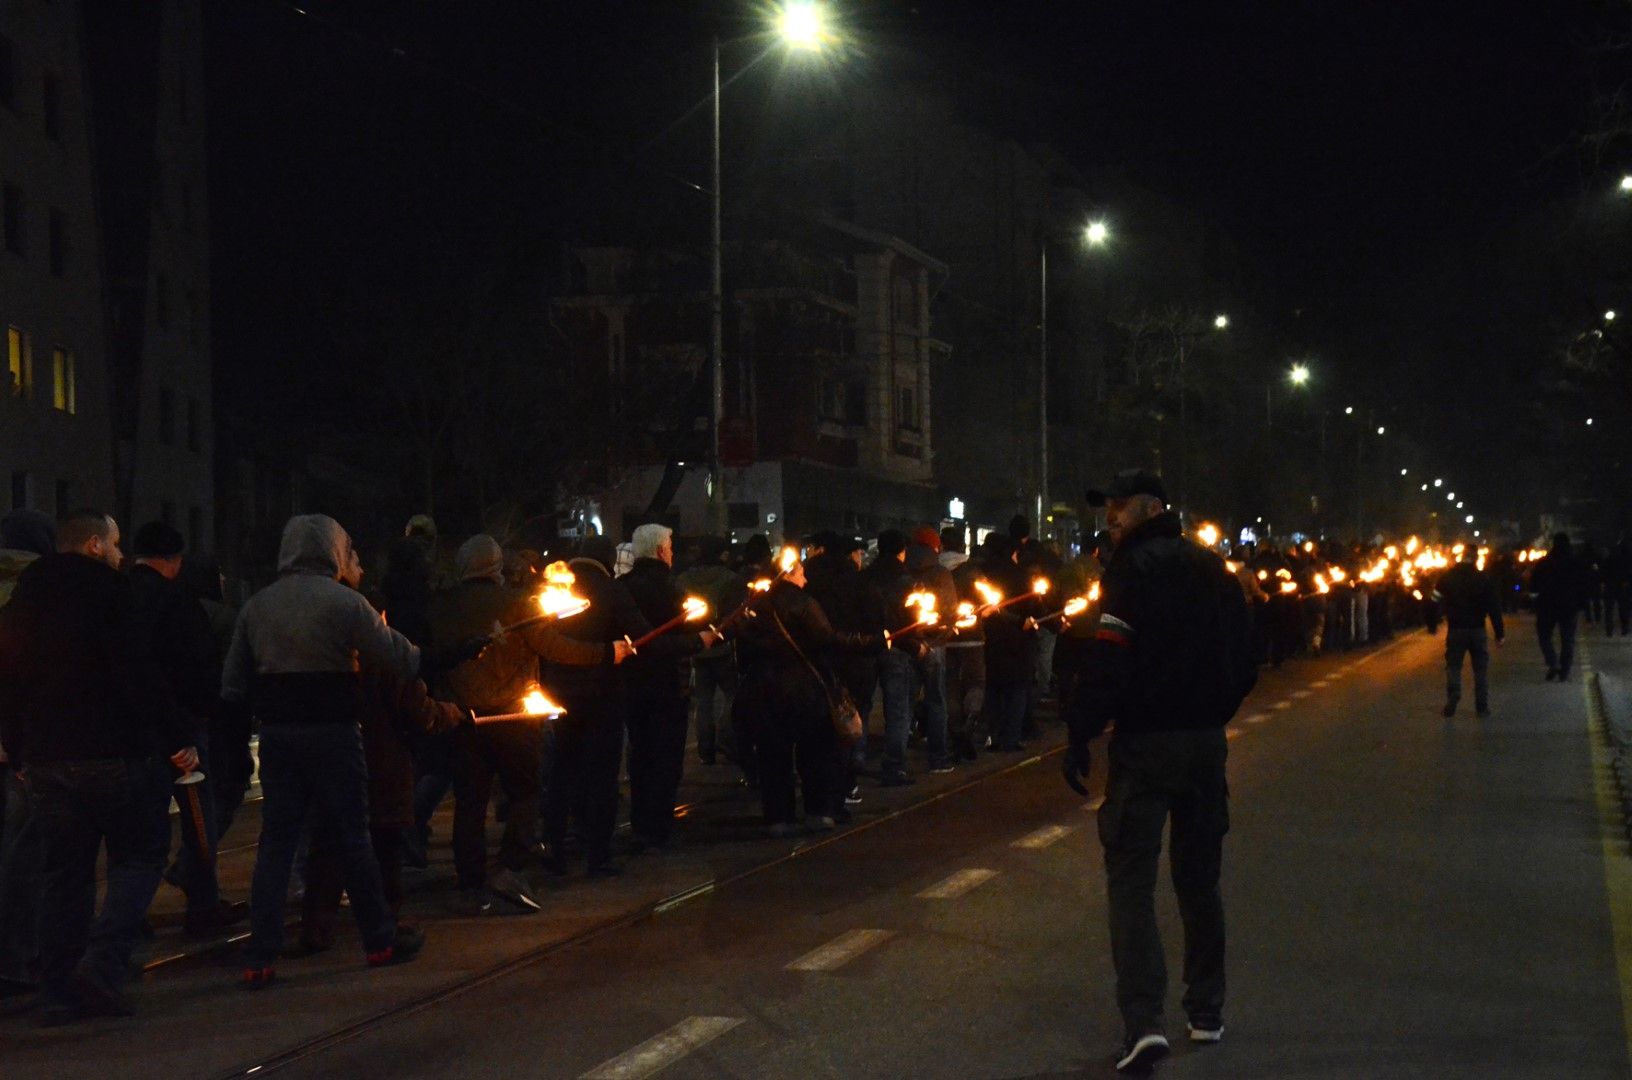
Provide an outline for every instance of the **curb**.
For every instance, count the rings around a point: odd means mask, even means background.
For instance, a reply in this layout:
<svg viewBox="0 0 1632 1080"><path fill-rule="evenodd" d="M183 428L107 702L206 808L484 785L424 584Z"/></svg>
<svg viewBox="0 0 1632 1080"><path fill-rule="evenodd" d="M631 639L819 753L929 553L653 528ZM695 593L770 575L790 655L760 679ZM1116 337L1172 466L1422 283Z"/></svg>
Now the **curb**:
<svg viewBox="0 0 1632 1080"><path fill-rule="evenodd" d="M1628 843L1632 845L1632 735L1625 726L1611 717L1606 701L1600 673L1594 671L1587 678L1587 697L1590 720L1597 736L1601 739L1609 754L1609 766L1621 815L1621 826ZM1625 853L1632 856L1632 847Z"/></svg>

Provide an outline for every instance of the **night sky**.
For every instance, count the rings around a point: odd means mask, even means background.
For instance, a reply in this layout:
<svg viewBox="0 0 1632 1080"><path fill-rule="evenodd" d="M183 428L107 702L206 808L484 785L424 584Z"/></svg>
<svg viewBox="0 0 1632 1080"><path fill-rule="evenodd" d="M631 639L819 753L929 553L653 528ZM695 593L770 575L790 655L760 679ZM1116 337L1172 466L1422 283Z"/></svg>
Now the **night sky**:
<svg viewBox="0 0 1632 1080"><path fill-rule="evenodd" d="M1593 99L1617 74L1592 46L1627 16L1625 6L1585 3L1191 2L1010 0L1004 4L894 1L837 8L854 44L831 75L838 94L850 79L924 79L957 97L965 114L1023 142L1050 142L1080 167L1121 166L1138 182L1205 211L1210 225L1232 236L1260 280L1282 340L1318 358L1326 392L1390 412L1477 494L1494 501L1504 485L1500 455L1521 452L1551 341L1607 301L1602 283L1571 279L1580 223L1598 220L1623 161L1591 162L1581 139L1598 122ZM582 232L605 210L595 200L648 200L705 222L706 203L679 180L702 180L708 35L718 26L741 55L758 20L754 5L690 2L539 3L516 0L302 4L309 16L279 0L219 0L210 7L216 326L226 385L264 385L269 367L360 349L379 313L432 300L447 281ZM302 394L307 378L297 372L272 379L281 393Z"/></svg>

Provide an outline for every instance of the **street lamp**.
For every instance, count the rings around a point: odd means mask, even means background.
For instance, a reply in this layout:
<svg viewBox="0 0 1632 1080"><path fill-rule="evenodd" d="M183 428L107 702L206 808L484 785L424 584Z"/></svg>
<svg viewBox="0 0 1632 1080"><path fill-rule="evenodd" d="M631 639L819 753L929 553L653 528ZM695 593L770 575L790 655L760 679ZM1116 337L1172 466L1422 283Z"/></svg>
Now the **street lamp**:
<svg viewBox="0 0 1632 1080"><path fill-rule="evenodd" d="M1218 314L1213 321L1214 328L1220 330L1228 329L1229 324L1229 317L1225 314Z"/></svg>
<svg viewBox="0 0 1632 1080"><path fill-rule="evenodd" d="M711 196L710 361L712 370L710 411L711 429L711 450L707 491L710 513L710 529L715 535L728 536L728 518L721 460L721 432L724 410L723 345L723 276L721 126L722 107L720 41L717 33L712 40L713 89L712 93ZM814 0L793 0L782 8L775 19L778 38L788 47L802 51L818 51L832 39L824 6Z"/></svg>
<svg viewBox="0 0 1632 1080"><path fill-rule="evenodd" d="M1088 244L1095 247L1103 246L1107 243L1109 235L1107 225L1102 221L1089 222L1084 231L1085 239Z"/></svg>
<svg viewBox="0 0 1632 1080"><path fill-rule="evenodd" d="M1632 174L1626 174L1622 176L1619 185L1620 191L1624 193L1632 193Z"/></svg>
<svg viewBox="0 0 1632 1080"><path fill-rule="evenodd" d="M1436 489L1443 485L1443 481L1440 477L1433 480L1433 485Z"/></svg>
<svg viewBox="0 0 1632 1080"><path fill-rule="evenodd" d="M1603 317L1606 322L1613 322L1616 318L1617 314L1615 310L1611 309L1605 312Z"/></svg>
<svg viewBox="0 0 1632 1080"><path fill-rule="evenodd" d="M1386 427L1380 425L1377 429L1377 435L1382 436L1386 434Z"/></svg>
<svg viewBox="0 0 1632 1080"><path fill-rule="evenodd" d="M1308 366L1302 363L1295 363L1288 372L1287 377L1292 384L1301 387L1308 383L1311 374Z"/></svg>

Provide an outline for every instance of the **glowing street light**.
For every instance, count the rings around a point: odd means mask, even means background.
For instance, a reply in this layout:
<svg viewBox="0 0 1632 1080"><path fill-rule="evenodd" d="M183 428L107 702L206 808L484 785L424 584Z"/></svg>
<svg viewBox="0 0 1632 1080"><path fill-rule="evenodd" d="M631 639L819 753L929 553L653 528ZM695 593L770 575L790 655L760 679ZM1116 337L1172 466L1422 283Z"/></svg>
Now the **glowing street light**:
<svg viewBox="0 0 1632 1080"><path fill-rule="evenodd" d="M1619 188L1622 193L1632 193L1632 174L1626 174L1620 179Z"/></svg>
<svg viewBox="0 0 1632 1080"><path fill-rule="evenodd" d="M1421 484L1421 491L1426 492L1429 486L1427 483Z"/></svg>
<svg viewBox="0 0 1632 1080"><path fill-rule="evenodd" d="M1400 474L1402 476L1408 475L1408 469L1402 467Z"/></svg>
<svg viewBox="0 0 1632 1080"><path fill-rule="evenodd" d="M1377 435L1382 436L1386 434L1386 427L1380 425L1377 429Z"/></svg>
<svg viewBox="0 0 1632 1080"><path fill-rule="evenodd" d="M1593 422L1593 418L1587 418L1585 422L1587 426L1592 426Z"/></svg>
<svg viewBox="0 0 1632 1080"><path fill-rule="evenodd" d="M1084 233L1086 242L1092 246L1103 246L1108 240L1109 233L1107 225L1102 221L1094 221L1087 225Z"/></svg>
<svg viewBox="0 0 1632 1080"><path fill-rule="evenodd" d="M1295 363L1288 372L1288 378L1291 383L1297 386L1302 386L1308 383L1311 373L1307 365L1300 363Z"/></svg>
<svg viewBox="0 0 1632 1080"><path fill-rule="evenodd" d="M1449 492L1446 497L1447 501L1455 501L1455 492Z"/></svg>
<svg viewBox="0 0 1632 1080"><path fill-rule="evenodd" d="M1467 515L1465 518L1465 523L1470 524L1470 525L1474 523L1474 515Z"/></svg>
<svg viewBox="0 0 1632 1080"><path fill-rule="evenodd" d="M1443 481L1440 477L1433 480L1433 485L1436 489L1443 485Z"/></svg>
<svg viewBox="0 0 1632 1080"><path fill-rule="evenodd" d="M1220 330L1227 329L1230 321L1228 315L1220 313L1216 316L1213 322L1214 328Z"/></svg>
<svg viewBox="0 0 1632 1080"><path fill-rule="evenodd" d="M1617 312L1613 309L1606 310L1603 317L1606 322L1613 322L1617 316Z"/></svg>
<svg viewBox="0 0 1632 1080"><path fill-rule="evenodd" d="M810 0L797 0L782 7L776 21L777 32L781 39L792 48L808 51L819 51L832 39L827 24L827 12L823 6Z"/></svg>
<svg viewBox="0 0 1632 1080"><path fill-rule="evenodd" d="M1353 406L1347 406L1344 411L1346 415L1351 415L1355 412Z"/></svg>

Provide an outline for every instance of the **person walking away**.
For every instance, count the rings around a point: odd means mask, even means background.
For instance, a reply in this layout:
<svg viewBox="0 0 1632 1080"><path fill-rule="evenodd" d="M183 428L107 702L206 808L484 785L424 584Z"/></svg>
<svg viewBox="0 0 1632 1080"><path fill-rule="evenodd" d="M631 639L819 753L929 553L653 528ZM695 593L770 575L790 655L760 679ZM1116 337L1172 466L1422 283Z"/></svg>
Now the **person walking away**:
<svg viewBox="0 0 1632 1080"><path fill-rule="evenodd" d="M1586 605L1591 581L1589 572L1574 556L1569 535L1561 532L1554 535L1551 551L1534 565L1530 578L1531 591L1535 594L1537 636L1546 668L1546 681L1566 682L1573 659L1578 616ZM1558 651L1554 647L1554 633L1558 636Z"/></svg>
<svg viewBox="0 0 1632 1080"><path fill-rule="evenodd" d="M981 624L985 640L984 659L986 682L985 710L991 749L995 752L1016 752L1023 749L1022 738L1036 673L1037 633L1035 617L1040 611L1034 596L999 610L984 611ZM987 537L981 548L981 578L1002 593L1006 600L1030 593L1031 583L1016 563L1017 553L1008 537L994 533Z"/></svg>
<svg viewBox="0 0 1632 1080"><path fill-rule="evenodd" d="M733 700L739 684L734 645L723 642L698 654L691 661L692 697L695 709L694 725L698 758L704 764L713 765L723 744L727 757L735 757L728 729ZM684 594L699 596L709 603L712 618L717 621L737 609L747 590L741 577L724 564L729 552L729 544L723 537L705 536L698 541L699 558L696 564L681 572L677 578L677 585Z"/></svg>
<svg viewBox="0 0 1632 1080"><path fill-rule="evenodd" d="M131 583L117 571L122 561L119 525L99 510L71 512L57 527L57 553L39 558L24 569L0 618L0 743L31 794L33 823L40 843L39 946L41 1024L49 1027L94 1015L129 1015L132 1011L122 988L168 853L170 782L199 764L191 729L137 630ZM94 921L99 849L106 847L105 896Z"/></svg>
<svg viewBox="0 0 1632 1080"><path fill-rule="evenodd" d="M859 540L832 533L820 536L822 553L803 562L806 594L818 604L836 632L865 634L876 631L866 584L861 573L863 546ZM837 686L843 686L855 703L870 702L877 688L879 663L877 655L831 648L824 658L811 658L831 674ZM829 804L835 822L846 823L853 817L850 808L863 802L857 778L859 768L865 764L864 754L858 756L857 749L835 739L832 778L835 793Z"/></svg>
<svg viewBox="0 0 1632 1080"><path fill-rule="evenodd" d="M879 785L887 787L908 785L914 782L904 766L910 734L916 678L911 650L887 650L878 657L878 684L884 714L885 734ZM898 530L886 529L877 535L875 560L861 572L872 622L869 631L883 633L911 622L911 614L904 601L912 590L912 578L905 566L906 536ZM865 703L857 702L865 719L871 712L871 699Z"/></svg>
<svg viewBox="0 0 1632 1080"><path fill-rule="evenodd" d="M223 670L222 695L228 702L248 702L260 726L262 826L251 890L251 934L245 950L244 988L259 989L271 984L283 943L284 907L292 864L311 815L317 812L332 831L345 872L345 885L370 967L412 962L423 947L424 935L416 929L397 926L387 903L369 829L367 805L368 782L360 725L360 683L365 671L395 688L419 675L420 650L386 623L366 599L341 581L353 558L351 537L332 517L313 514L292 516L284 527L278 555L279 578L245 603Z"/></svg>
<svg viewBox="0 0 1632 1080"><path fill-rule="evenodd" d="M185 540L175 528L157 520L137 529L132 546L134 564L129 573L135 607L135 626L141 652L154 658L174 700L192 727L201 758L207 763L211 757L208 724L219 698L221 663L204 609L176 580L180 573ZM247 915L248 903L222 901L216 874L216 852L219 835L213 777L205 770L203 780L192 787L199 800L200 822L182 821L180 851L164 876L186 895L185 933L192 938L209 937L241 921ZM173 794L179 811L188 814L188 800L178 788Z"/></svg>
<svg viewBox="0 0 1632 1080"><path fill-rule="evenodd" d="M39 881L39 848L33 828L27 789L10 765L0 745L0 997L35 989L37 900ZM19 508L0 518L0 608L9 600L18 578L29 564L56 551L56 523L49 515L35 509Z"/></svg>
<svg viewBox="0 0 1632 1080"><path fill-rule="evenodd" d="M978 756L974 728L984 708L985 691L984 639L978 623L972 628L958 631L946 644L946 690L949 742L953 758L973 762ZM942 547L939 562L952 576L956 601L981 604L972 584L979 576L979 568L971 562L965 550L965 538L963 529L947 527L941 531ZM955 621L955 609L944 618Z"/></svg>
<svg viewBox="0 0 1632 1080"><path fill-rule="evenodd" d="M821 658L834 652L876 653L887 645L887 633L837 631L806 588L805 565L798 563L776 581L755 605L757 617L744 623L740 644L753 680L745 683L738 697L759 716L758 744L761 799L768 832L777 838L793 834L796 827L796 791L802 792L806 826L816 832L835 828L833 800L838 790L831 774L839 753L830 705L837 693L831 673L821 668Z"/></svg>
<svg viewBox="0 0 1632 1080"><path fill-rule="evenodd" d="M1091 741L1114 722L1105 799L1097 818L1105 858L1112 957L1125 1036L1115 1064L1119 1071L1143 1068L1169 1051L1164 1028L1166 966L1153 903L1163 832L1171 819L1171 875L1184 930L1184 1006L1192 1042L1211 1043L1222 1039L1225 990L1225 930L1220 886L1222 840L1229 827L1225 726L1256 681L1251 622L1242 590L1216 554L1184 538L1178 516L1168 509L1161 479L1146 471L1119 472L1103 490L1087 492L1089 505L1105 507L1115 549L1103 576L1098 625L1067 714L1069 741L1063 763L1066 781L1083 794Z"/></svg>
<svg viewBox="0 0 1632 1080"><path fill-rule="evenodd" d="M487 722L452 731L451 742L455 803L453 846L459 893L454 908L463 915L479 915L491 908L491 894L528 913L540 908L522 874L538 858L543 719ZM436 695L478 715L513 714L530 691L537 689L541 658L565 665L610 666L625 654L626 645L580 643L563 637L552 620L507 633L480 653L433 677ZM464 541L455 558L459 584L433 595L427 614L427 632L431 650L451 648L538 614L531 595L507 587L502 548L492 536L479 534ZM510 799L499 854L499 869L489 875L486 821L495 778Z"/></svg>
<svg viewBox="0 0 1632 1080"><path fill-rule="evenodd" d="M1604 624L1606 636L1614 636L1618 626L1622 637L1632 636L1632 543L1624 535L1607 554L1603 564L1604 594Z"/></svg>
<svg viewBox="0 0 1632 1080"><path fill-rule="evenodd" d="M1499 584L1494 576L1478 569L1475 550L1465 547L1456 564L1440 580L1435 591L1446 623L1446 652L1447 696L1443 714L1447 719L1453 717L1461 695L1463 657L1471 657L1474 679L1476 716L1489 716L1489 656L1485 624L1489 619L1497 648L1503 647L1505 636Z"/></svg>
<svg viewBox="0 0 1632 1080"><path fill-rule="evenodd" d="M920 632L925 648L916 664L918 682L922 689L923 725L931 773L944 774L954 771L953 754L949 744L948 668L947 647L951 624L955 621L958 598L952 574L939 563L939 533L926 525L916 531L906 553L906 565L916 590L926 591L935 596L940 620L936 627Z"/></svg>
<svg viewBox="0 0 1632 1080"><path fill-rule="evenodd" d="M675 804L684 769L689 681L683 660L648 649L623 666L631 829L636 849L666 850L671 846ZM683 613L683 596L673 576L673 531L667 526L650 522L634 529L631 541L634 561L629 573L618 579L649 625L660 626ZM711 607L711 618L724 617Z"/></svg>

